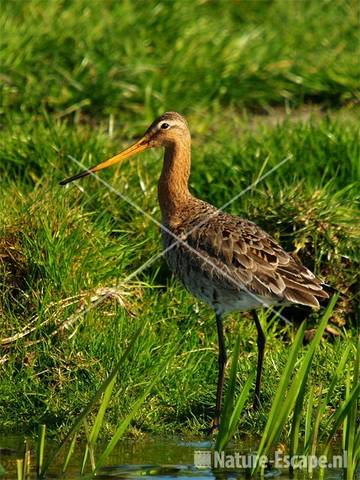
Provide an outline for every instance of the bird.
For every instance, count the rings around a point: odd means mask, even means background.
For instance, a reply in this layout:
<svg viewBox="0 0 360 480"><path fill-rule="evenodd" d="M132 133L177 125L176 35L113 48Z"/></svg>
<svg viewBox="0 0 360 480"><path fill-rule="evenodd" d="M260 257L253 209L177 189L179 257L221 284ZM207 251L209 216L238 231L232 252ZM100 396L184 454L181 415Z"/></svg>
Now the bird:
<svg viewBox="0 0 360 480"><path fill-rule="evenodd" d="M216 321L218 341L218 374L216 394L215 413L210 431L219 428L227 357L223 325L223 317L230 312L251 311L257 330L257 368L253 407L258 408L260 404L260 390L266 337L256 312L259 308L296 304L319 308L319 302L329 297L321 280L305 267L295 255L286 251L267 233L252 221L226 213L222 210L192 195L189 189L189 181L191 166L191 133L186 119L177 112L167 112L154 120L143 136L133 145L111 158L60 182L62 186L121 162L149 148L164 148L164 155L161 173L158 182L158 197L161 213L161 232L165 258L169 268L182 283L189 292L212 308Z"/></svg>

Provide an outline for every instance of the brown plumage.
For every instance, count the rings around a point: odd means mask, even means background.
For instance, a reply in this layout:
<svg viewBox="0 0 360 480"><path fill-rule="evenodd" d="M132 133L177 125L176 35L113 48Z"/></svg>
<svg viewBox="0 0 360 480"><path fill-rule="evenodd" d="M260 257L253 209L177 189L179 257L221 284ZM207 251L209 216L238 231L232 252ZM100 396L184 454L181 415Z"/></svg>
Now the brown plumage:
<svg viewBox="0 0 360 480"><path fill-rule="evenodd" d="M214 426L218 425L220 413L226 355L222 323L222 317L226 312L251 310L270 305L300 304L319 308L319 300L329 297L323 289L320 280L257 225L247 220L227 214L211 205L194 197L189 191L188 186L191 162L191 136L185 119L176 112L167 112L153 122L143 137L135 144L116 156L92 168L61 182L63 184L98 171L119 162L145 149L155 147L165 147L165 155L161 174L158 184L158 197L162 215L162 234L166 260L170 268L190 292L214 308L216 316L219 341L219 369ZM265 337L260 324L255 314L254 318L258 332L258 364L254 405L258 406Z"/></svg>
<svg viewBox="0 0 360 480"><path fill-rule="evenodd" d="M178 243L175 237L165 231L163 236L166 249L173 243L175 247L165 254L169 266L191 292L214 307L220 313L235 310L247 310L267 304L276 304L297 303L315 307L319 307L318 299L328 298L319 280L290 254L286 252L267 234L252 222L222 212L207 204L196 199L189 199L179 217L184 219L177 225L168 225L169 229L199 253L198 257L182 243ZM240 300L244 298L242 307Z"/></svg>

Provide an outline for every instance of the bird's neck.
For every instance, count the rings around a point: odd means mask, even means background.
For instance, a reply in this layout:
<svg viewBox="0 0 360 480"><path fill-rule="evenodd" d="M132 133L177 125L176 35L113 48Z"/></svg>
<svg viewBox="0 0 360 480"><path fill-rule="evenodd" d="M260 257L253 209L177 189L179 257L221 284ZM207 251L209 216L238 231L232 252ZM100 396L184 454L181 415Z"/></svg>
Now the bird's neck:
<svg viewBox="0 0 360 480"><path fill-rule="evenodd" d="M174 143L165 147L164 161L162 170L158 185L158 197L162 215L163 223L176 226L181 220L181 213L183 208L191 197L188 187L188 182L190 174L191 162L191 143L190 134L189 136L180 139Z"/></svg>

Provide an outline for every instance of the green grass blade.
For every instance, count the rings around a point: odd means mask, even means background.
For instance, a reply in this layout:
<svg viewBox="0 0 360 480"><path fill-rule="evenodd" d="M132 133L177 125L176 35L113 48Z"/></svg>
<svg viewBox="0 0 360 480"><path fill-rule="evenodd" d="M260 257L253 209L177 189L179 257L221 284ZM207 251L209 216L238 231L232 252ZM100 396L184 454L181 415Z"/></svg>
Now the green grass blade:
<svg viewBox="0 0 360 480"><path fill-rule="evenodd" d="M289 388L285 401L282 399L281 404L274 401L264 433L258 451L258 459L262 454L267 454L272 445L277 441L285 423L287 418L291 411L296 401L303 384L306 382L311 366L315 350L319 344L328 321L337 300L337 296L334 296L329 303L312 341ZM299 331L290 353L291 357L290 366L295 361L296 355L300 348L301 344L298 340L302 340L305 328L303 323L300 333ZM290 378L291 372L286 368L286 377L284 373L279 386L277 390L283 392L286 386L290 384ZM258 464L253 468L253 474L258 468ZM277 391L276 401L279 397Z"/></svg>
<svg viewBox="0 0 360 480"><path fill-rule="evenodd" d="M347 416L347 426L346 449L348 453L347 480L351 480L355 475L355 466L357 462L355 454L356 446L356 428L358 411L358 407L359 399L355 398L351 405L349 412ZM358 340L357 350L355 359L353 381L353 385L359 385L360 357L360 337Z"/></svg>
<svg viewBox="0 0 360 480"><path fill-rule="evenodd" d="M106 410L110 401L116 379L116 374L113 379L106 388L104 394L103 398L100 404L100 406L91 431L89 435L89 440L84 451L84 453L81 470L81 475L84 471L90 447L91 448L94 448L97 439L101 428Z"/></svg>
<svg viewBox="0 0 360 480"><path fill-rule="evenodd" d="M158 380L156 377L150 384L143 394L135 403L132 407L131 411L121 422L111 440L103 452L100 456L98 461L96 465L96 470L102 467L104 463L113 450L133 419L144 402L150 393L153 387Z"/></svg>
<svg viewBox="0 0 360 480"><path fill-rule="evenodd" d="M36 448L37 458L37 475L40 476L42 475L43 462L44 458L45 442L46 429L46 425L39 425L39 430Z"/></svg>
<svg viewBox="0 0 360 480"><path fill-rule="evenodd" d="M301 388L304 388L308 377L315 351L321 340L324 331L334 307L337 297L333 297L327 308L319 325L315 335L303 359L302 360L298 370L287 394L284 404L282 412L277 421L277 424L284 423L284 420L291 410L298 397ZM278 437L272 432L270 443Z"/></svg>
<svg viewBox="0 0 360 480"><path fill-rule="evenodd" d="M235 405L227 422L219 431L216 441L215 448L216 451L220 452L224 449L235 433L242 412L246 401L249 397L250 390L255 376L255 371L248 377L242 389L240 394L235 403Z"/></svg>
<svg viewBox="0 0 360 480"><path fill-rule="evenodd" d="M83 475L85 468L89 452L89 445L87 440L84 450L84 452L83 456L80 470L80 474Z"/></svg>
<svg viewBox="0 0 360 480"><path fill-rule="evenodd" d="M148 396L156 383L160 380L165 373L170 357L168 357L158 365L157 365L149 371L148 376L153 379L149 384L142 396L136 401L131 410L128 414L121 422L112 438L105 449L100 456L96 464L95 472L104 465L104 463L113 450L131 422ZM173 354L175 349L172 349L171 352Z"/></svg>
<svg viewBox="0 0 360 480"><path fill-rule="evenodd" d="M62 469L62 473L65 473L67 469L71 458L75 448L76 441L77 435L75 434L72 439L69 446L66 457L64 461Z"/></svg>
<svg viewBox="0 0 360 480"><path fill-rule="evenodd" d="M296 360L297 355L301 347L305 330L305 321L299 328L289 354L287 362L279 383L268 417L268 419L260 443L258 450L258 456L262 456L272 428L273 426L282 401L290 381L291 376Z"/></svg>
<svg viewBox="0 0 360 480"><path fill-rule="evenodd" d="M326 394L325 405L328 405L331 400L332 395L335 388L344 372L345 368L344 368L349 356L351 350L351 346L350 344L346 346L346 347L334 374L333 374L331 382Z"/></svg>
<svg viewBox="0 0 360 480"><path fill-rule="evenodd" d="M319 396L319 405L313 425L311 422L313 403L313 395L314 391L311 387L309 394L308 405L306 415L306 419L304 439L304 454L309 451L311 444L311 438L317 439L320 423L327 406L331 399L334 389L338 383L339 379L342 374L352 346L348 344L333 375L325 398L321 402L321 392ZM296 402L294 412L294 416L292 424L289 454L292 456L297 453L302 406L304 401L306 386L306 379L305 377Z"/></svg>
<svg viewBox="0 0 360 480"><path fill-rule="evenodd" d="M229 438L228 436L230 420L234 407L235 390L237 373L238 362L240 350L241 337L240 336L240 332L239 330L235 343L233 352L228 384L224 401L221 414L219 430L217 435L216 444L215 448L218 449L220 445L225 445Z"/></svg>
<svg viewBox="0 0 360 480"><path fill-rule="evenodd" d="M69 431L64 438L59 447L48 459L44 467L43 471L43 475L45 474L49 467L62 450L69 438L77 432L81 426L88 413L92 410L94 406L108 386L113 380L127 359L138 337L143 330L146 329L147 322L143 323L145 324L139 326L139 327L131 339L124 353L121 358L117 363L105 381L101 385L87 405L75 421Z"/></svg>
<svg viewBox="0 0 360 480"><path fill-rule="evenodd" d="M292 422L290 434L290 444L289 451L290 457L294 456L297 452L298 448L299 437L299 433L301 418L302 409L304 400L306 387L306 383L303 382L298 395L295 405Z"/></svg>
<svg viewBox="0 0 360 480"><path fill-rule="evenodd" d="M83 422L84 426L85 433L86 439L86 447L85 451L88 452L89 456L90 456L91 470L93 473L95 470L95 457L94 450L93 446L90 441L90 433L88 423L86 417ZM86 458L84 454L80 473L82 474L85 467L85 464Z"/></svg>
<svg viewBox="0 0 360 480"><path fill-rule="evenodd" d="M103 422L104 416L110 400L113 390L116 378L116 374L113 379L109 384L105 390L103 399L101 403L90 435L90 441L93 445L97 439Z"/></svg>
<svg viewBox="0 0 360 480"><path fill-rule="evenodd" d="M304 440L304 449L303 454L307 456L310 446L311 439L312 425L312 417L314 402L314 388L312 385L309 391L309 392L307 408L305 421Z"/></svg>
<svg viewBox="0 0 360 480"><path fill-rule="evenodd" d="M239 396L235 403L234 409L231 416L229 424L229 439L232 438L236 430L241 413L244 407L245 403L249 397L251 387L253 383L255 376L255 371L247 379Z"/></svg>
<svg viewBox="0 0 360 480"><path fill-rule="evenodd" d="M343 423L342 440L342 444L343 450L347 450L348 430L348 420L349 419L345 418ZM350 393L351 389L351 376L349 371L347 371L347 374L345 380L345 400L349 398Z"/></svg>
<svg viewBox="0 0 360 480"><path fill-rule="evenodd" d="M311 447L310 454L311 456L315 456L320 425L321 420L323 411L323 404L321 399L322 395L322 386L320 386L319 400L319 404L317 410L316 409L315 419L311 433L311 441L310 443ZM311 472L312 470L312 466L311 462L310 462L308 471Z"/></svg>
<svg viewBox="0 0 360 480"><path fill-rule="evenodd" d="M333 425L331 429L330 433L324 443L326 451L330 445L332 440L334 437L340 426L343 422L345 418L349 413L353 406L357 404L360 393L360 383L358 383L351 392L348 398L336 412L330 420L329 418L329 423L333 421Z"/></svg>
<svg viewBox="0 0 360 480"><path fill-rule="evenodd" d="M22 459L18 459L16 460L17 464L17 480L23 480L24 478L23 465L24 467L24 460Z"/></svg>
<svg viewBox="0 0 360 480"><path fill-rule="evenodd" d="M324 450L323 455L327 456L332 441L336 433L345 420L347 416L351 416L355 404L356 412L360 394L360 384L359 382L354 387L354 388L347 396L343 404L339 407L334 415L329 419L328 423L333 422L332 428L324 443ZM348 463L346 471L346 480L352 480L359 462L359 458L353 455L360 451L360 446L358 449L356 443L357 441L355 433L354 436L354 440L349 440L352 442L350 454L348 450L349 446L347 443L344 450L348 452ZM350 428L349 417L347 420L347 428Z"/></svg>

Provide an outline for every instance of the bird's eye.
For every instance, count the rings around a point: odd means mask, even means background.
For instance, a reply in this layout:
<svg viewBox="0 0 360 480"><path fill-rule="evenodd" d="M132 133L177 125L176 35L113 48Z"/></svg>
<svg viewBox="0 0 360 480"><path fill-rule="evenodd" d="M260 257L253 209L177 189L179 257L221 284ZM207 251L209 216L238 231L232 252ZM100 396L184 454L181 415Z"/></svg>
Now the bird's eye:
<svg viewBox="0 0 360 480"><path fill-rule="evenodd" d="M167 123L162 123L161 126L162 129L167 129L171 126Z"/></svg>

